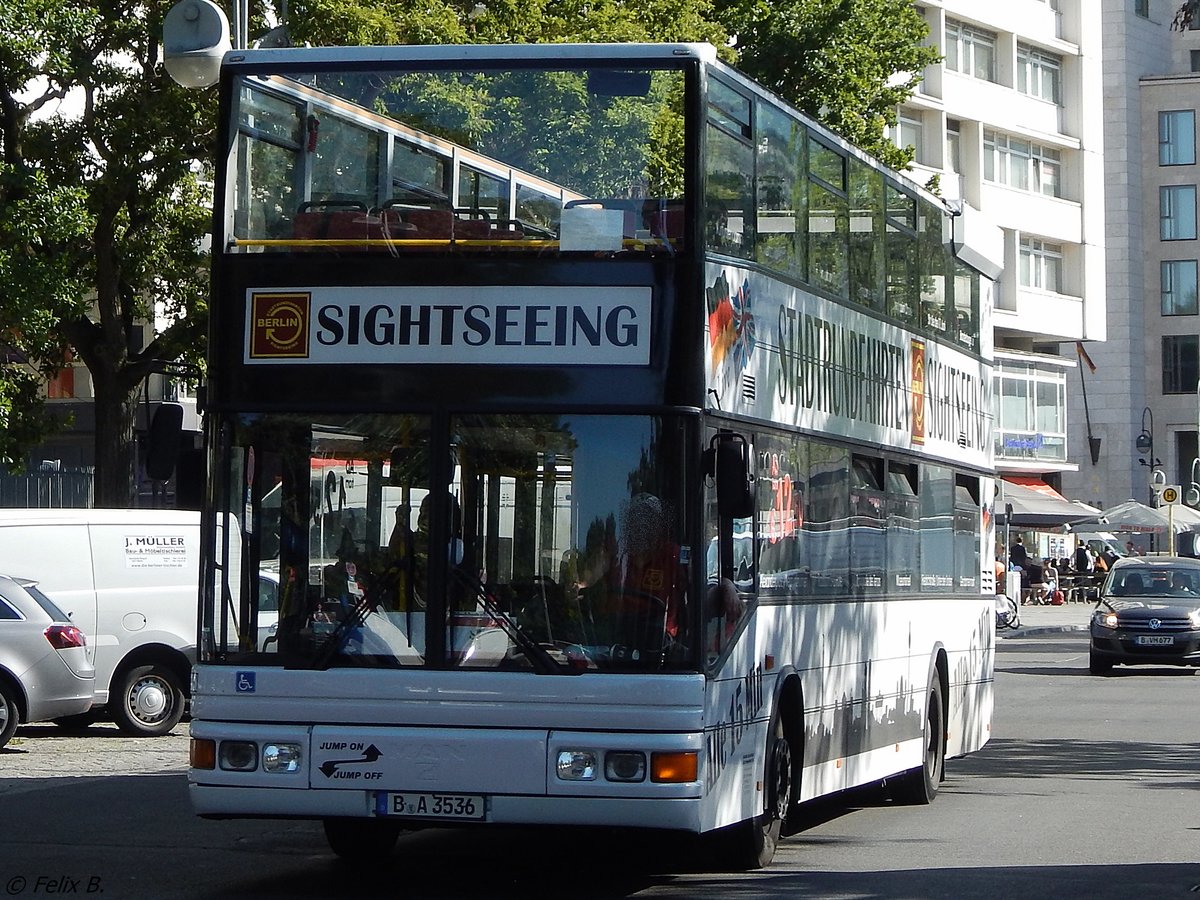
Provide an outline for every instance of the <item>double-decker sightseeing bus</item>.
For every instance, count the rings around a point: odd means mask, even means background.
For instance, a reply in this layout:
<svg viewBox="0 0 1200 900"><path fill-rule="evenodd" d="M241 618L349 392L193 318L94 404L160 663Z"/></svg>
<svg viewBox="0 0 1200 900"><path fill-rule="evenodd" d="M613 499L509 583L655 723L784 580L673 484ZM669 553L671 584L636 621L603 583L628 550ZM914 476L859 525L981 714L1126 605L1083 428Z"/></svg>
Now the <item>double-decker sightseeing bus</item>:
<svg viewBox="0 0 1200 900"><path fill-rule="evenodd" d="M930 194L824 130L721 61L707 44L281 48L231 52L222 65L215 211L199 660L193 675L190 793L200 816L322 819L332 850L347 857L388 853L404 828L505 823L641 827L708 834L737 866L763 866L800 803L858 785L885 781L898 799L930 802L949 759L982 747L992 722L990 283L960 257L948 211Z"/></svg>

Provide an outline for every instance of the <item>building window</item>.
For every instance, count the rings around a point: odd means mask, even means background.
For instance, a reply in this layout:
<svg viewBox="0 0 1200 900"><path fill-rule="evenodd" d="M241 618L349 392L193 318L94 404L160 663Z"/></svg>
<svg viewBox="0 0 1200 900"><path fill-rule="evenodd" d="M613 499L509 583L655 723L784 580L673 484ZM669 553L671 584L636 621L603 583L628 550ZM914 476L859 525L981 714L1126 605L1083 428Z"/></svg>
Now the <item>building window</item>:
<svg viewBox="0 0 1200 900"><path fill-rule="evenodd" d="M1024 238L1020 241L1020 285L1058 293L1062 282L1062 245L1034 239Z"/></svg>
<svg viewBox="0 0 1200 900"><path fill-rule="evenodd" d="M945 47L946 67L952 71L992 82L996 82L996 34L948 20L945 27Z"/></svg>
<svg viewBox="0 0 1200 900"><path fill-rule="evenodd" d="M1026 191L1030 191L1056 197L1061 196L1061 151L988 130L984 131L984 180Z"/></svg>
<svg viewBox="0 0 1200 900"><path fill-rule="evenodd" d="M1163 316L1197 315L1197 260L1175 260L1162 262L1160 267L1161 277L1161 311Z"/></svg>
<svg viewBox="0 0 1200 900"><path fill-rule="evenodd" d="M1190 69L1192 72L1196 72L1200 71L1200 50L1190 50ZM1193 19L1192 26L1194 29L1200 22L1200 18Z"/></svg>
<svg viewBox="0 0 1200 900"><path fill-rule="evenodd" d="M1022 93L1061 105L1061 76L1062 64L1061 57L1043 52L1024 45L1019 45L1017 55L1017 89Z"/></svg>
<svg viewBox="0 0 1200 900"><path fill-rule="evenodd" d="M1197 235L1196 206L1196 185L1160 186L1160 238L1165 241L1170 240L1188 240L1195 239Z"/></svg>
<svg viewBox="0 0 1200 900"><path fill-rule="evenodd" d="M46 395L48 399L70 399L75 397L75 368L68 365L59 370L55 375L46 381Z"/></svg>
<svg viewBox="0 0 1200 900"><path fill-rule="evenodd" d="M1149 0L1134 0L1134 11L1137 16L1148 19L1149 17Z"/></svg>
<svg viewBox="0 0 1200 900"><path fill-rule="evenodd" d="M947 119L946 132L945 164L948 171L958 174L962 174L960 124L958 120Z"/></svg>
<svg viewBox="0 0 1200 900"><path fill-rule="evenodd" d="M1193 110L1159 111L1159 164L1164 166L1171 165L1191 165L1195 163L1195 115Z"/></svg>
<svg viewBox="0 0 1200 900"><path fill-rule="evenodd" d="M923 133L923 124L920 119L908 114L901 113L898 117L897 123L888 129L890 139L902 150L910 146L914 148L914 161L919 163L923 162L924 153L922 149Z"/></svg>
<svg viewBox="0 0 1200 900"><path fill-rule="evenodd" d="M995 454L997 459L1033 459L1063 462L1066 458L1066 369L1045 368L1009 360L997 360L994 378Z"/></svg>
<svg viewBox="0 0 1200 900"><path fill-rule="evenodd" d="M1200 370L1200 335L1165 335L1162 340L1162 378L1164 394L1190 394L1196 392Z"/></svg>

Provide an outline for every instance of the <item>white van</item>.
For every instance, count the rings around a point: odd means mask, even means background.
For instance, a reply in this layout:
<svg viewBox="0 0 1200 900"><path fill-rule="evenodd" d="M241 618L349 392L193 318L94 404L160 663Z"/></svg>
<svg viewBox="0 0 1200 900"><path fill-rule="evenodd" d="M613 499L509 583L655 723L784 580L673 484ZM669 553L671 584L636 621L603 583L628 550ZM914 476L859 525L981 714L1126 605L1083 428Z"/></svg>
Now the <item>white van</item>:
<svg viewBox="0 0 1200 900"><path fill-rule="evenodd" d="M160 735L169 732L182 717L195 653L200 543L199 512L168 510L106 509L0 509L0 573L32 578L69 613L88 638L87 650L96 669L93 713L73 718L78 723L104 709L123 731L135 735Z"/></svg>

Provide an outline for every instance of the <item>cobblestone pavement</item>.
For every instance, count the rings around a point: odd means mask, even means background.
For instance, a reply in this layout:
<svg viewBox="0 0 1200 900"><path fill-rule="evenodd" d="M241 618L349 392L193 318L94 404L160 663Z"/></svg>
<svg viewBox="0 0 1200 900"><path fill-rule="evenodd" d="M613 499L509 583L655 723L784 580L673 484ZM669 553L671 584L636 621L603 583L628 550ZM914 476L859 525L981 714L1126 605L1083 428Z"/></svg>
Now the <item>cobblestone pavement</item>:
<svg viewBox="0 0 1200 900"><path fill-rule="evenodd" d="M112 775L147 774L182 774L186 772L188 759L188 726L183 722L166 736L138 738L125 736L112 723L97 723L86 729L67 731L51 723L39 723L19 727L15 736L0 752L0 796L21 789L21 779L100 777Z"/></svg>

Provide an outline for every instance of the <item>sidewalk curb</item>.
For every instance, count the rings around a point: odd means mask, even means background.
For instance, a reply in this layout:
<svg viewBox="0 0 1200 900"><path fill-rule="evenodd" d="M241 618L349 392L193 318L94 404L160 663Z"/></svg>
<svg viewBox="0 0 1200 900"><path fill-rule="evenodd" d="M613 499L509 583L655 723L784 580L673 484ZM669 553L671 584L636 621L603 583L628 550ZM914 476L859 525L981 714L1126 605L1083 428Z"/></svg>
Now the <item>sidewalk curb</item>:
<svg viewBox="0 0 1200 900"><path fill-rule="evenodd" d="M1001 636L1005 639L1055 633L1085 633L1089 631L1089 625L1062 625L1058 626L1046 625L1047 626L1020 627L1016 630L1006 629Z"/></svg>

